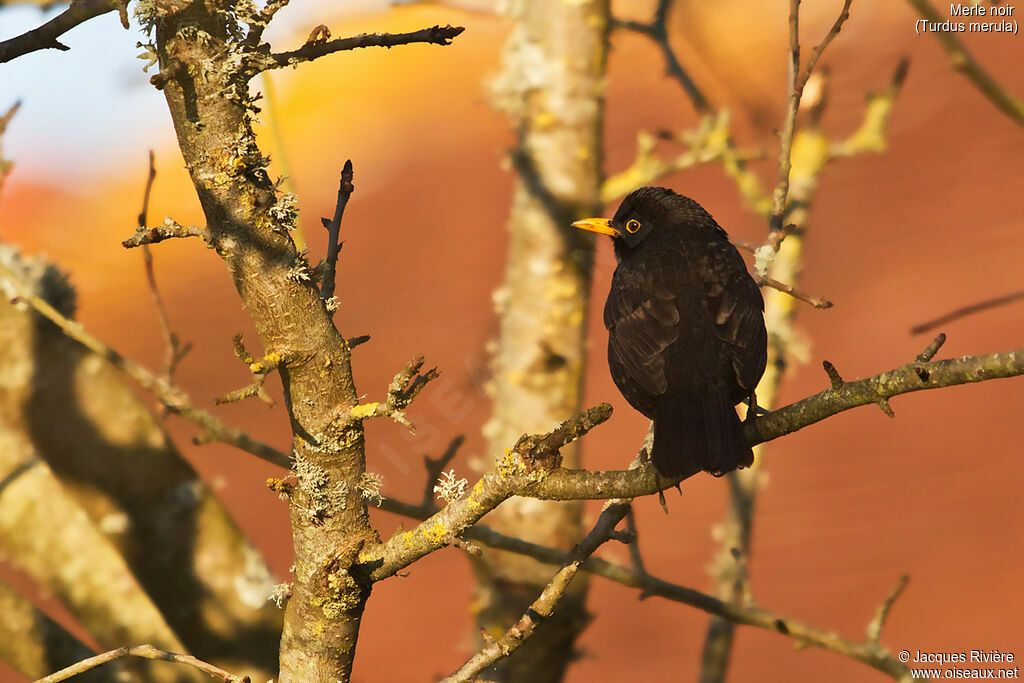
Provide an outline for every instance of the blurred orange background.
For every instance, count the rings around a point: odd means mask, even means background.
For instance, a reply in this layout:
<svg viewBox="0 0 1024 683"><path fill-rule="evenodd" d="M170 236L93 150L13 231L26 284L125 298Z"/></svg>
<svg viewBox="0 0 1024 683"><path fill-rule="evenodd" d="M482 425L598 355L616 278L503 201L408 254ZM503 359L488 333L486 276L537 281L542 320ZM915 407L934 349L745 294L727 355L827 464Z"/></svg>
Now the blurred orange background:
<svg viewBox="0 0 1024 683"><path fill-rule="evenodd" d="M265 115L280 126L313 263L326 246L318 217L332 215L340 165L353 159L356 191L344 217L336 321L346 336L371 334L372 341L353 352L358 388L374 401L409 357L421 353L444 373L409 411L419 428L415 436L384 422L368 426L368 468L384 475L384 495L413 501L423 489L422 454L438 454L457 433L468 437L454 468L471 479L471 464L486 461L480 429L490 407L482 389L496 324L489 295L502 278L512 176L502 165L513 138L503 117L490 107L483 82L496 71L507 26L494 16L429 5L329 23L335 36L368 31L403 31L446 22L468 27L453 45L354 51L272 74L280 106ZM894 609L882 640L891 651L997 649L1023 657L1020 523L1024 521L1021 405L1024 381L1018 378L915 394L893 400L896 420L865 406L772 443L765 454L769 482L758 502L751 574L757 604L857 640L899 574L910 573L911 585ZM914 34L914 15L904 3L863 0L823 60L833 74L825 128L837 139L858 127L865 92L884 88L900 56L910 55L910 73L891 120L888 152L837 162L826 170L810 222L804 288L836 303L832 310L801 309L797 323L805 352L786 377L779 401L786 404L828 386L820 361L828 358L846 378L869 376L909 362L931 339L909 335L910 326L966 304L1022 289L1024 243L1024 133L951 69L936 40ZM144 183L145 148L97 162L102 171L71 186L21 181L15 168L0 202L0 239L48 256L70 273L79 293L80 321L121 352L156 369L164 352L139 253L122 250L120 241L132 233ZM757 169L770 187L785 93L786 3L685 3L674 16L674 39L693 76L716 103L730 105L738 144L767 150ZM364 620L354 681L428 680L457 668L472 648L469 564L452 548L415 564L409 576L377 584ZM692 609L594 578L589 606L594 615L569 681L695 680L707 618ZM256 337L218 257L195 241L171 241L154 248L157 274L176 332L196 346L177 376L199 404L247 383L247 369L232 356L231 336L242 330L253 347ZM694 126L693 110L664 71L658 51L643 38L618 32L612 37L607 113L607 166L612 173L633 161L636 131ZM649 571L670 581L710 590L711 528L724 517L726 484L702 474L668 496L669 516L652 497L637 502L640 543ZM191 446L192 427L172 418L167 424L180 448L211 482L282 578L291 563L287 509L263 484L275 468L223 446ZM613 266L609 243L600 245L595 277L587 403L611 402L616 416L582 443L588 468L622 468L630 461L647 427L609 381L600 314ZM730 681L880 681L884 675L828 652L794 649L791 639L755 629L739 628ZM711 164L667 179L663 183L699 200L732 235L760 242L766 227L745 206L720 168ZM1024 303L953 322L940 358L1024 347ZM149 222L172 216L184 225L203 221L177 149L166 144L157 148L158 171ZM1013 92L1024 95L1024 45L1019 37L991 34L967 39L971 51ZM284 410L252 402L215 409L224 419L283 449L290 439ZM826 31L841 3L805 3L803 37L805 52ZM645 18L647 3L616 3L620 16ZM282 154L265 129L262 140L280 174ZM374 521L387 536L402 520L379 512ZM625 561L624 548L606 547L601 554Z"/></svg>

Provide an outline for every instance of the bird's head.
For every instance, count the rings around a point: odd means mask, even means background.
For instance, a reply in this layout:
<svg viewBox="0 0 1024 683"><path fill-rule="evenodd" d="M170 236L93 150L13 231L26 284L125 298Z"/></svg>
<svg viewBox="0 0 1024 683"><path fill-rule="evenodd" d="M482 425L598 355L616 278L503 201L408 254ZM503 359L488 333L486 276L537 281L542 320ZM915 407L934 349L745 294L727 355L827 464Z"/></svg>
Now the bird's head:
<svg viewBox="0 0 1024 683"><path fill-rule="evenodd" d="M645 187L634 191L624 198L613 218L590 218L577 221L572 224L574 227L611 236L617 248L624 246L629 249L634 249L652 234L660 230L669 229L694 218L699 214L701 218L711 218L696 202L669 189L660 187Z"/></svg>

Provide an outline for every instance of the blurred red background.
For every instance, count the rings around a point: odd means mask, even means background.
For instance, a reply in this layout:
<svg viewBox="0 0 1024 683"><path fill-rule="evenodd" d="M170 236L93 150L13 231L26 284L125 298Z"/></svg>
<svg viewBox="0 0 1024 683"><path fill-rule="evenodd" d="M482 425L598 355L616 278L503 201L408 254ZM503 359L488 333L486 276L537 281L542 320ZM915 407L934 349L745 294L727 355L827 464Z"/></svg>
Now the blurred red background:
<svg viewBox="0 0 1024 683"><path fill-rule="evenodd" d="M460 476L472 477L470 462L486 461L480 429L490 407L481 387L487 373L487 343L497 331L489 295L502 276L512 178L501 162L513 139L502 116L491 109L482 82L497 70L505 23L483 14L420 6L331 25L335 36L364 31L402 31L450 21L468 28L448 49L424 46L347 53L273 75L281 103L275 112L302 207L301 221L314 263L325 249L318 217L331 215L341 164L354 160L356 190L342 226L338 324L346 335L370 334L374 339L353 353L359 390L375 400L409 357L422 353L444 373L409 411L420 428L414 437L383 421L368 426L368 468L383 474L385 495L410 500L423 489L422 453L437 454L456 433L468 438L454 466ZM758 503L751 573L757 604L857 640L898 575L908 571L912 583L894 610L882 641L893 651L997 649L1023 656L1021 575L1024 472L1020 465L1024 382L1019 378L916 394L894 400L895 421L873 407L848 412L771 444L765 456L769 481ZM892 117L887 153L838 162L826 170L812 215L804 276L805 289L836 302L831 311L801 310L797 321L806 357L792 364L779 400L785 404L828 386L820 361L828 358L846 378L872 375L910 361L931 339L909 335L910 326L957 307L1022 288L1024 133L951 69L933 37L915 35L909 6L879 1L856 3L851 19L824 59L833 74L825 128L838 138L857 128L866 90L882 90L900 56L911 56L910 74ZM163 349L139 254L119 247L133 229L144 180L145 149L127 158L105 159L103 173L74 187L28 184L13 173L0 204L0 239L49 256L73 276L84 325L128 356L159 368ZM715 101L729 105L740 146L763 146L769 159L756 166L770 185L785 88L785 8L734 2L684 5L675 18L680 54ZM472 646L469 566L458 550L445 550L414 565L410 575L377 585L367 609L354 678L361 681L423 680L456 668ZM584 651L568 680L694 680L707 619L701 612L594 578L589 608L596 616L580 643ZM255 335L217 256L191 241L169 241L154 248L158 278L177 332L196 346L177 376L200 404L246 383L247 370L231 355L231 336L241 330L254 345ZM607 108L607 170L613 172L632 162L637 130L680 129L696 123L692 109L667 77L655 47L637 36L614 34ZM650 572L672 581L708 590L707 567L716 548L710 530L725 513L725 483L700 475L669 496L667 517L653 498L637 501L640 542ZM262 483L275 468L221 446L191 446L192 428L173 419L167 425L189 459L211 481L280 577L292 562L286 508ZM646 425L623 401L608 376L600 315L613 264L609 244L601 244L595 276L587 402L609 401L617 410L612 420L583 442L589 468L620 468L630 462ZM738 632L731 681L880 680L883 674L820 650L799 651L777 634L742 627ZM760 241L765 229L714 164L663 181L699 201L736 237ZM1024 303L950 323L940 358L1024 347ZM157 148L159 171L151 205L151 223L168 214L183 224L203 220L175 147ZM1021 38L986 34L967 43L1011 91L1024 93ZM224 419L284 449L289 441L285 413L254 402L217 409ZM804 45L823 35L839 3L813 3L805 9ZM402 520L380 512L374 519L385 536ZM644 17L644 3L620 3L621 13ZM624 561L625 550L609 546L603 554ZM268 134L264 146L281 159Z"/></svg>

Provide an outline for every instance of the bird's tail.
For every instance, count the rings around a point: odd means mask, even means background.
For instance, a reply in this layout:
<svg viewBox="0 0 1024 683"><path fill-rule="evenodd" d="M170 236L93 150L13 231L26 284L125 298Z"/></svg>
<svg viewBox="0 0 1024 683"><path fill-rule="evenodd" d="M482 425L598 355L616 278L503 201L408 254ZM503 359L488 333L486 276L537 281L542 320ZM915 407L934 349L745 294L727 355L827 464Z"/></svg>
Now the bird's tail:
<svg viewBox="0 0 1024 683"><path fill-rule="evenodd" d="M661 476L675 478L703 470L715 476L721 476L736 469L750 466L753 462L753 452L743 431L742 424L729 398L722 391L719 395L705 396L692 393L660 399L657 406L652 461Z"/></svg>

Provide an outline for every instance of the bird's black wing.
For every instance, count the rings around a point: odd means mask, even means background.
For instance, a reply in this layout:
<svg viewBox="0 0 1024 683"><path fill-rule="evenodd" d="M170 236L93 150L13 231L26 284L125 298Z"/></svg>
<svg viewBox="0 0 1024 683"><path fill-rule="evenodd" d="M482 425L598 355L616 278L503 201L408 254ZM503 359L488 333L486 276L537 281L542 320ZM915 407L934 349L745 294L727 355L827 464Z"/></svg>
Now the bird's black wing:
<svg viewBox="0 0 1024 683"><path fill-rule="evenodd" d="M750 276L741 256L730 243L723 241L709 246L706 267L701 270L706 279L704 284L708 310L714 324L715 336L724 343L723 349L731 361L740 395L732 397L738 401L754 389L764 371L767 359L766 352L767 337L763 315L764 303L758 286Z"/></svg>
<svg viewBox="0 0 1024 683"><path fill-rule="evenodd" d="M604 323L609 332L609 363L613 379L631 404L646 415L652 417L654 396L664 394L668 387L665 369L665 350L678 339L680 317L675 293L657 281L650 270L624 269L620 267L616 271L604 311Z"/></svg>

